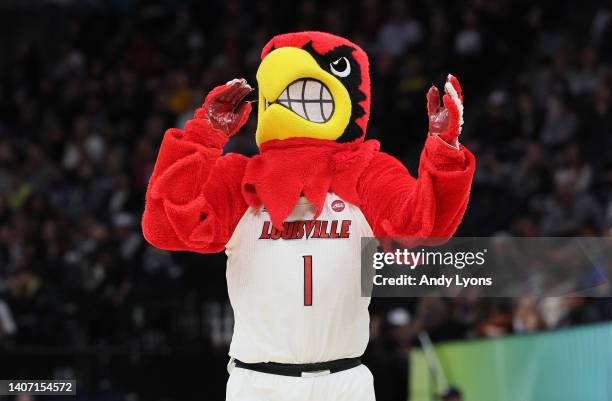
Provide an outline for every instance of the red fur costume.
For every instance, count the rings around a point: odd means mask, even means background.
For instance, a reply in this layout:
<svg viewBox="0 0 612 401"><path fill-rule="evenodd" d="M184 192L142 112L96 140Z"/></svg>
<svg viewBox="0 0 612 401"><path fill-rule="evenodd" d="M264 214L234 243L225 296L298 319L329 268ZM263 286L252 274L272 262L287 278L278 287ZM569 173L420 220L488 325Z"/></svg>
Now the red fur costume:
<svg viewBox="0 0 612 401"><path fill-rule="evenodd" d="M215 88L184 130L171 128L165 134L146 195L146 206L142 222L143 233L148 241L159 248L207 253L222 251L248 207L266 207L276 228L282 230L282 224L302 194L320 210L328 192L332 192L361 209L376 236L431 237L450 237L455 231L463 216L468 200L475 163L473 155L455 141L460 132L461 114L448 94L443 97L445 108L440 108L438 93L433 87L428 96L428 108L430 116L430 132L421 155L418 178L414 178L398 160L380 151L378 141L364 139L369 112L370 91L367 58L364 52L349 41L328 34L307 32L277 36L262 51L262 61L271 50L288 46L300 48L309 45L316 53L324 54L340 46L350 46L354 63L360 67L359 91L366 97L358 102L364 113L353 121L361 132L360 136L349 142L342 143L331 140L308 138L273 139L260 144L260 154L250 158L237 154L222 155L222 150L227 141L245 122L250 111L250 103L241 103L238 121L225 131L211 122L207 111L214 98L227 89L226 85ZM457 82L452 78L456 91L462 96Z"/></svg>

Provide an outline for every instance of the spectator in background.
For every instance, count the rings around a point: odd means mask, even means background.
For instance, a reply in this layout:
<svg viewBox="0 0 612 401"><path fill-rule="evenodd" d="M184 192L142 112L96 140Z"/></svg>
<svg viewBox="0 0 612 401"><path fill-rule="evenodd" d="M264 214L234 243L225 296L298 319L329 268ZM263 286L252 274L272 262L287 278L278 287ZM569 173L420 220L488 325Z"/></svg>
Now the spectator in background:
<svg viewBox="0 0 612 401"><path fill-rule="evenodd" d="M423 30L419 21L413 17L410 10L404 1L399 0L395 0L391 2L390 17L386 23L381 28L378 40L378 46L382 52L396 58L411 51L421 45L423 41Z"/></svg>
<svg viewBox="0 0 612 401"><path fill-rule="evenodd" d="M462 392L461 394L460 390L454 387L452 387L448 389L441 395L441 401L463 401Z"/></svg>
<svg viewBox="0 0 612 401"><path fill-rule="evenodd" d="M574 189L577 193L581 194L586 192L590 189L593 178L593 172L590 164L583 160L581 151L579 147L575 142L570 142L559 152L558 161L558 167L554 173L555 179L561 181L568 179L574 181Z"/></svg>
<svg viewBox="0 0 612 401"><path fill-rule="evenodd" d="M609 199L606 208L606 218L605 222L606 226L606 231L603 235L612 236L612 177L612 162L610 162L605 168L603 176L600 178L602 195L605 199Z"/></svg>
<svg viewBox="0 0 612 401"><path fill-rule="evenodd" d="M374 312L371 321L371 332L369 348L373 351L366 354L366 363L377 379L376 394L376 400L383 401L407 400L409 392L410 365L410 350L412 346L412 341L416 333L411 321L410 313L405 308L397 307L382 315Z"/></svg>
<svg viewBox="0 0 612 401"><path fill-rule="evenodd" d="M428 297L419 300L416 310L414 329L416 332L425 331L430 335L432 341L439 341L450 340L464 337L466 329L462 324L462 322L457 320L459 316L455 315L452 306L453 300L447 300L438 298Z"/></svg>
<svg viewBox="0 0 612 401"><path fill-rule="evenodd" d="M603 70L597 59L598 55L595 49L590 47L584 49L580 56L577 67L570 71L568 78L569 86L573 96L586 96L591 95L601 87L604 83L602 79Z"/></svg>
<svg viewBox="0 0 612 401"><path fill-rule="evenodd" d="M600 7L594 15L592 20L591 27L592 40L596 44L600 54L603 56L608 63L612 61L612 46L611 42L612 34L612 5L608 4Z"/></svg>
<svg viewBox="0 0 612 401"><path fill-rule="evenodd" d="M454 56L458 58L454 63L459 70L458 72L467 85L475 85L484 66L482 62L486 61L483 56L483 35L478 24L478 17L475 11L469 8L462 10L462 26L460 30L455 33L453 47Z"/></svg>
<svg viewBox="0 0 612 401"><path fill-rule="evenodd" d="M510 334L512 330L513 311L511 309L511 304L509 301L501 299L496 299L483 305L482 315L477 326L477 334L484 337L493 338Z"/></svg>
<svg viewBox="0 0 612 401"><path fill-rule="evenodd" d="M17 326L14 320L10 309L8 305L0 297L0 346L17 333Z"/></svg>
<svg viewBox="0 0 612 401"><path fill-rule="evenodd" d="M547 107L547 111L541 135L541 142L547 147L552 150L557 146L565 143L574 138L577 132L578 124L578 120L576 115L568 106L564 100L556 96L548 98Z"/></svg>
<svg viewBox="0 0 612 401"><path fill-rule="evenodd" d="M581 227L585 225L592 225L601 229L601 224L603 220L603 212L600 205L594 196L588 193L579 193L579 181L575 172L566 172L565 174L561 173L555 175L555 186L554 193L545 198L542 206L542 219L540 225L540 231L546 235L552 236L577 235Z"/></svg>
<svg viewBox="0 0 612 401"><path fill-rule="evenodd" d="M462 29L458 31L455 37L454 49L457 54L465 58L479 54L482 50L483 41L482 36L477 27L477 17L473 10L467 9L463 14L463 25Z"/></svg>
<svg viewBox="0 0 612 401"><path fill-rule="evenodd" d="M610 160L612 151L612 136L608 134L612 131L612 91L609 86L612 81L612 77L609 73L605 85L598 88L591 99L587 102L584 120L585 127L583 142L587 157L594 164L600 166Z"/></svg>
<svg viewBox="0 0 612 401"><path fill-rule="evenodd" d="M527 333L539 331L545 329L545 325L541 317L536 301L534 299L525 297L519 299L516 304L514 309L512 326L514 333Z"/></svg>
<svg viewBox="0 0 612 401"><path fill-rule="evenodd" d="M506 155L505 149L500 149L499 143L509 143L516 138L520 132L517 127L512 114L512 106L507 92L501 89L496 89L488 94L486 106L485 115L477 121L475 129L475 135L478 140L482 142L484 149L493 149L501 155Z"/></svg>
<svg viewBox="0 0 612 401"><path fill-rule="evenodd" d="M521 199L526 200L531 198L546 191L550 186L549 182L551 173L549 168L549 164L545 157L542 147L537 143L529 142L525 147L525 152L519 161L516 170L512 173L510 178L514 185L514 189Z"/></svg>

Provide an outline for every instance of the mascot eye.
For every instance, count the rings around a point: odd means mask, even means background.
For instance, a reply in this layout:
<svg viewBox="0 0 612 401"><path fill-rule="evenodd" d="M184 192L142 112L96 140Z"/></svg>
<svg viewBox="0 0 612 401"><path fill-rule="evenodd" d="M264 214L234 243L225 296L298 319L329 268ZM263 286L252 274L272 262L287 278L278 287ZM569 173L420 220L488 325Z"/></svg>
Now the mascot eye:
<svg viewBox="0 0 612 401"><path fill-rule="evenodd" d="M335 75L339 77L347 77L351 72L351 67L349 62L346 57L340 57L340 58L331 63L330 62L330 66L331 72Z"/></svg>

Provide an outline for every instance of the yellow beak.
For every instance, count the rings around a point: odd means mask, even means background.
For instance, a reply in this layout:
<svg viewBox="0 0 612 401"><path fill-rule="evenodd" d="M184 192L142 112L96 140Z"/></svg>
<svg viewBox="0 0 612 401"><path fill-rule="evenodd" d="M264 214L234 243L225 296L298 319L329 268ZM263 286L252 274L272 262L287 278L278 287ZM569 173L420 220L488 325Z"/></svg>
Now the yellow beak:
<svg viewBox="0 0 612 401"><path fill-rule="evenodd" d="M256 141L258 145L273 139L283 139L299 137L334 140L340 137L349 123L352 108L349 94L345 87L337 78L320 67L313 57L306 50L290 47L283 47L269 52L260 65L256 75L259 90L258 123L256 134Z"/></svg>

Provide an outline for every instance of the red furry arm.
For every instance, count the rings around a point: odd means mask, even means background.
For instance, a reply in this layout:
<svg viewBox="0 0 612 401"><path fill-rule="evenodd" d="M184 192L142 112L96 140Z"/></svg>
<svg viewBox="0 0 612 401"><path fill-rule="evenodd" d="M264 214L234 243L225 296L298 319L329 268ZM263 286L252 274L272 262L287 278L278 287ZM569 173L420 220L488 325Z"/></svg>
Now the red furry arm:
<svg viewBox="0 0 612 401"><path fill-rule="evenodd" d="M247 158L236 154L229 154L221 157L222 148L228 139L227 135L212 126L199 109L196 118L187 122L185 130L169 129L164 136L153 173L147 189L145 210L142 221L143 234L150 243L158 248L170 250L186 250L203 253L222 251L238 221L247 207L239 189Z"/></svg>
<svg viewBox="0 0 612 401"><path fill-rule="evenodd" d="M403 165L396 159L384 153L377 153L371 163L359 180L358 189L361 200L361 207L376 236L415 237L419 238L432 237L448 238L455 232L462 218L466 208L475 167L475 157L463 146L458 150L450 146L437 137L429 136L421 155L418 180L411 176Z"/></svg>

